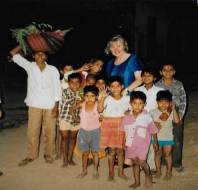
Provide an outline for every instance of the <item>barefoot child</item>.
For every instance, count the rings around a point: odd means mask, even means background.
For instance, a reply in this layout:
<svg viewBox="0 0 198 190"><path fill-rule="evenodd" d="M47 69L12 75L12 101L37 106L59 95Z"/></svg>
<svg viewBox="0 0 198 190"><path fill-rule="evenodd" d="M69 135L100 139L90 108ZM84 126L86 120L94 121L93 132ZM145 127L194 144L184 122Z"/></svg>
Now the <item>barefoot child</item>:
<svg viewBox="0 0 198 190"><path fill-rule="evenodd" d="M61 86L61 91L62 91L67 88L69 87L68 82L68 75L72 73L73 73L73 66L69 64L65 65L60 71L60 73L62 77L61 82L60 80ZM59 159L60 159L62 155L60 154L62 154L61 145L61 136L59 128L59 120L57 120L56 137L56 157L54 158ZM60 103L59 105L59 113L60 111ZM64 75L67 75L67 77L64 77ZM62 95L62 92L61 93Z"/></svg>
<svg viewBox="0 0 198 190"><path fill-rule="evenodd" d="M75 70L71 64L66 64L60 71L60 72L63 77L61 80L61 88L62 92L63 90L68 88L69 87L68 80L68 76L73 73L80 73L83 77L82 72L87 70L89 68L87 64L84 65L80 68ZM57 159L61 158L62 154L61 156L62 151L61 148L61 136L59 128L59 120L57 123L58 128L57 126L56 142L56 159ZM60 104L59 106L59 113L60 111Z"/></svg>
<svg viewBox="0 0 198 190"><path fill-rule="evenodd" d="M96 82L95 86L98 88L99 92L99 94L106 89L106 78L102 75L97 75L96 79L94 76L94 79ZM74 152L78 157L79 155L81 159L82 156L82 153L77 145L78 145L77 143L74 151ZM102 158L106 157L106 153L105 153L104 149L100 149L98 153L99 154L99 158ZM89 165L93 163L93 155L91 153L89 154L88 165ZM100 119L99 117L100 123L101 124L102 117L102 113L100 113ZM85 85L87 86L91 85L89 84L90 85Z"/></svg>
<svg viewBox="0 0 198 190"><path fill-rule="evenodd" d="M162 77L156 84L156 86L162 87L164 89L168 90L173 94L172 98L175 105L180 118L180 122L177 124L173 124L173 129L175 145L173 151L173 165L174 169L179 172L183 171L182 156L183 158L183 144L184 124L184 119L186 111L187 103L186 93L182 82L178 80L175 79L175 73L176 73L174 65L172 64L170 60L165 60L165 61L162 65L160 71L160 73Z"/></svg>
<svg viewBox="0 0 198 190"><path fill-rule="evenodd" d="M99 149L99 138L100 134L99 127L100 126L99 119L99 112L98 107L97 98L99 91L97 87L93 85L89 85L91 86L86 86L83 91L84 91L84 101L81 106L80 121L80 129L79 131L77 140L78 146L82 153L82 172L78 177L82 178L87 175L87 170L89 154L91 151L93 158L93 162L94 168L93 175L94 179L99 177L98 169L99 161L99 157L98 153Z"/></svg>
<svg viewBox="0 0 198 190"><path fill-rule="evenodd" d="M151 66L148 66L144 68L141 74L143 85L135 89L136 91L140 91L146 94L146 104L144 108L146 110L149 112L151 110L157 108L156 94L161 90L163 90L163 88L155 86L154 82L155 82L157 77L157 73L155 72L155 68ZM147 158L147 162L149 165L152 174L156 172L155 161L155 155L154 150L152 144L149 149L148 155Z"/></svg>
<svg viewBox="0 0 198 190"><path fill-rule="evenodd" d="M157 134L158 130L153 121L150 115L144 108L146 101L146 96L143 92L139 91L133 91L130 97L130 102L132 110L130 114L124 116L121 129L124 130L125 134L125 140L126 138L125 144L126 148L125 149L125 155L127 159L131 159L132 164L133 168L133 172L135 183L129 187L136 188L141 185L140 184L140 167L144 170L145 176L145 186L147 186L148 187L152 185L152 179L150 169L146 161L147 157L147 154L149 149L151 136L152 135L154 139L154 147L156 151L158 149L157 138Z"/></svg>
<svg viewBox="0 0 198 190"><path fill-rule="evenodd" d="M68 76L68 80L69 86L68 88L63 90L60 105L60 109L59 122L61 137L61 147L63 155L63 167L67 167L69 165L67 164L74 165L75 165L74 161L73 160L73 152L75 145L76 141L76 137L79 129L79 113L80 109L79 108L73 109L73 107L79 102L77 101L81 101L80 91L81 83L81 75L78 73L73 73Z"/></svg>
<svg viewBox="0 0 198 190"><path fill-rule="evenodd" d="M179 116L176 111L174 106L176 105L172 104L172 94L167 90L162 90L157 93L157 98L158 108L155 109L150 111L154 121L160 126L160 130L157 135L158 139L159 146L159 150L155 153L155 158L156 168L157 170L156 177L161 177L161 158L163 153L166 163L167 170L164 179L169 180L167 179L171 179L172 173L172 151L174 143L173 138L173 126L172 122L177 123L180 121Z"/></svg>
<svg viewBox="0 0 198 190"><path fill-rule="evenodd" d="M100 107L102 111L103 109L103 117L101 125L101 131L100 144L101 148L106 148L108 156L109 175L108 180L110 181L114 180L114 167L115 157L117 154L118 162L118 176L123 179L127 179L126 174L125 176L123 168L124 158L124 154L123 139L124 133L120 129L121 122L125 112L129 107L129 96L124 96L122 95L123 85L122 80L123 79L118 76L113 76L109 78L109 84L110 90L111 95L107 96L107 94L103 94L103 96L100 96Z"/></svg>

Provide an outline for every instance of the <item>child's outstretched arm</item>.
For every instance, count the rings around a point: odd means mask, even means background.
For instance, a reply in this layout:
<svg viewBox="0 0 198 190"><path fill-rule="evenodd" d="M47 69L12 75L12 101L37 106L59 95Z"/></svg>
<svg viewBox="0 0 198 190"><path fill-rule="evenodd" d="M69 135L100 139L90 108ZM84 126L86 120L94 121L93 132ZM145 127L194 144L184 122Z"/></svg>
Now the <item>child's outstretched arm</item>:
<svg viewBox="0 0 198 190"><path fill-rule="evenodd" d="M64 72L64 77L67 81L68 80L68 76L73 73L80 73L84 71L88 71L90 67L89 64L84 64L83 66L77 69L70 71L69 71L65 73Z"/></svg>
<svg viewBox="0 0 198 190"><path fill-rule="evenodd" d="M90 68L90 64L89 63L85 63L83 66L73 71L75 72L79 72L88 71Z"/></svg>

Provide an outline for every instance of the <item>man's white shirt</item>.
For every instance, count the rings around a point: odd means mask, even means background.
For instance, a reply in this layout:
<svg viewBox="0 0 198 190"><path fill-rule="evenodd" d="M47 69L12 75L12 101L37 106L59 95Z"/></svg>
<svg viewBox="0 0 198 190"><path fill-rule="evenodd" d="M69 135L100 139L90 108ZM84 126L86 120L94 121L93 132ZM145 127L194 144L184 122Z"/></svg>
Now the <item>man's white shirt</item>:
<svg viewBox="0 0 198 190"><path fill-rule="evenodd" d="M13 56L13 61L17 64L23 68L24 68L27 73L28 77L27 82L27 95L25 99L25 103L29 106L37 108L46 109L52 109L57 101L59 101L61 97L61 93L60 76L58 70L54 66L46 64L46 66L43 71L40 70L36 63L37 62L31 62L24 58L19 54L17 54Z"/></svg>

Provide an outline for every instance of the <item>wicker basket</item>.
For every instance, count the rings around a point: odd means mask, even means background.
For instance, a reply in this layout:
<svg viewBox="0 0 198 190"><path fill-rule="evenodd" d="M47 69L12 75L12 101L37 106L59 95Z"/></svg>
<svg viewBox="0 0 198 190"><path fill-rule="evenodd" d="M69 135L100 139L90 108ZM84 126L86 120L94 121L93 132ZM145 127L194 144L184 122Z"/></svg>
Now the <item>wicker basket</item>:
<svg viewBox="0 0 198 190"><path fill-rule="evenodd" d="M63 47L64 43L64 39L65 35L73 28L69 28L65 30L48 31L51 30L52 26L48 24L42 23L39 24L34 22L33 23L25 27L21 28L11 29L12 33L12 37L16 38L17 43L18 42L22 49L24 54L27 55L36 52L41 51L46 52L50 54L53 54L57 52Z"/></svg>
<svg viewBox="0 0 198 190"><path fill-rule="evenodd" d="M33 52L37 52L39 51L46 52L50 54L56 53L50 48L50 47L46 40L41 34L42 33L39 33L35 34L31 34L27 35L26 39L28 44Z"/></svg>

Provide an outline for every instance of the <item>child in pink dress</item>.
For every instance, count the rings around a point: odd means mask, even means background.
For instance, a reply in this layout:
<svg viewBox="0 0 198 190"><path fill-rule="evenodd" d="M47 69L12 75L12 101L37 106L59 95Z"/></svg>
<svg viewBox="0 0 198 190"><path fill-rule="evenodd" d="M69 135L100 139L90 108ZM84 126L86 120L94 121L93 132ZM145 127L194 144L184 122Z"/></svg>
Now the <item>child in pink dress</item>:
<svg viewBox="0 0 198 190"><path fill-rule="evenodd" d="M144 170L145 174L145 186L149 187L150 186L152 185L152 180L151 176L150 169L146 161L149 148L150 144L151 136L152 135L155 143L154 146L155 150L159 149L158 148L157 139L157 134L158 130L153 121L150 115L144 108L146 101L146 96L143 92L137 91L136 91L131 94L130 101L131 106L132 110L130 114L124 116L121 128L125 133L125 155L127 159L131 159L132 164L135 183L129 187L135 188L139 186L140 186L140 167Z"/></svg>

